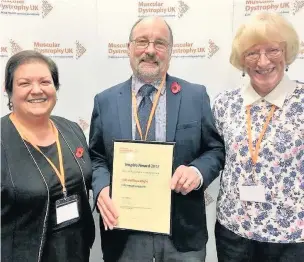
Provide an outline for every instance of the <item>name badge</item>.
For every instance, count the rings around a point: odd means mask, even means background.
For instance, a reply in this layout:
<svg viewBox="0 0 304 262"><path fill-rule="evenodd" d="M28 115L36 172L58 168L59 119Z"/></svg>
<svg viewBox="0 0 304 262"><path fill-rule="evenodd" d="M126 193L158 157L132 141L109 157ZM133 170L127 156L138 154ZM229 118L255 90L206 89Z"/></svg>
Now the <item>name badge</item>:
<svg viewBox="0 0 304 262"><path fill-rule="evenodd" d="M262 185L253 185L249 186L239 186L240 198L240 200L244 201L261 202L266 202L266 196L265 187Z"/></svg>
<svg viewBox="0 0 304 262"><path fill-rule="evenodd" d="M56 201L56 211L57 225L63 223L71 224L78 221L79 219L79 199L78 195L72 195L65 198L60 199Z"/></svg>

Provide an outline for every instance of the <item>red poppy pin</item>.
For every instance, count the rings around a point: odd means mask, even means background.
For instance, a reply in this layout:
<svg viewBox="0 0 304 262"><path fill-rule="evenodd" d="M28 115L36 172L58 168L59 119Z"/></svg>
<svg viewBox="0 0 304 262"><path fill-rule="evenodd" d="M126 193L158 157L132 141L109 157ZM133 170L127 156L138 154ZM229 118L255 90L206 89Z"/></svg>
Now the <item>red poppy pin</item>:
<svg viewBox="0 0 304 262"><path fill-rule="evenodd" d="M173 82L171 85L171 90L173 94L177 94L179 91L180 93L181 87L178 83L179 82Z"/></svg>
<svg viewBox="0 0 304 262"><path fill-rule="evenodd" d="M82 147L78 147L76 150L75 154L77 158L81 158L83 156L84 150Z"/></svg>

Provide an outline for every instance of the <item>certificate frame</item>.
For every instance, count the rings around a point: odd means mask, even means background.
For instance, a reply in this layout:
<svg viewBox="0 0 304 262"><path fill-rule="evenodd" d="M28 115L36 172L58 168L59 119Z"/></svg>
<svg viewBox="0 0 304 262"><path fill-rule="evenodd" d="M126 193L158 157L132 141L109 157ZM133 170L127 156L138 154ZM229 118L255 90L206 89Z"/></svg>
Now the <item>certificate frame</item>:
<svg viewBox="0 0 304 262"><path fill-rule="evenodd" d="M120 139L114 139L113 142L113 165L112 174L110 178L110 196L116 205L118 201L120 204L122 200L115 196L120 193L115 193L115 188L117 192L117 184L122 183L117 181L122 177L115 173L119 170L114 166L117 164L114 157L118 154L115 152L116 144L124 145L125 150L129 144L132 148L140 147L143 145L154 145L159 146L168 150L172 150L172 161L170 165L170 178L169 173L167 178L171 180L173 172L173 166L175 147L176 142L169 142L147 141L132 140ZM119 230L126 230L142 232L157 234L167 235L172 236L172 207L173 193L170 187L170 181L168 181L168 191L166 197L170 197L169 206L165 213L169 215L169 219L168 230L154 230L152 225L142 227L138 226L132 226L132 222L130 223L131 225L125 225L129 222L124 222L123 225L119 225L119 217L118 220L118 225L114 226L114 229ZM115 206L118 210L119 215L127 217L131 214L126 210L122 210L119 204ZM141 217L139 222L144 225L146 221L141 221ZM154 215L156 222L159 215ZM169 168L167 166L166 171L169 172ZM154 192L158 197L158 192ZM131 198L131 202L133 202L132 197ZM150 215L148 220L150 222ZM145 209L151 209L149 208L142 208ZM162 147L163 144L166 147ZM135 220L134 216L133 218L134 222ZM148 191L147 189L143 192ZM157 226L154 224L155 228ZM144 196L144 198L148 196ZM167 198L164 199L168 200Z"/></svg>

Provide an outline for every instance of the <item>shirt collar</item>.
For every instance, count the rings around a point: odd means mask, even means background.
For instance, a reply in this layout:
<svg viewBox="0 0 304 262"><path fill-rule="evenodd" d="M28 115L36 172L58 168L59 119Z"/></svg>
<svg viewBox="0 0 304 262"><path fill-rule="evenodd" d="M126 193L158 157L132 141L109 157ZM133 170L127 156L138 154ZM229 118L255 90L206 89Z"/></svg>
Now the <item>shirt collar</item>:
<svg viewBox="0 0 304 262"><path fill-rule="evenodd" d="M262 99L263 99L272 104L280 108L282 108L285 100L287 96L295 90L296 86L296 82L290 80L288 76L284 74L284 76L278 85L268 94L265 97L261 97L254 89L250 82L242 91L242 96L244 100L244 104L245 106L250 105Z"/></svg>
<svg viewBox="0 0 304 262"><path fill-rule="evenodd" d="M145 82L141 80L137 77L133 75L132 78L132 91L135 93L136 97L141 87L146 84ZM157 90L159 90L161 82L161 80L158 80L151 83L150 84L154 86ZM166 88L163 87L161 91L161 95L163 95L165 92ZM166 84L166 79L165 82Z"/></svg>

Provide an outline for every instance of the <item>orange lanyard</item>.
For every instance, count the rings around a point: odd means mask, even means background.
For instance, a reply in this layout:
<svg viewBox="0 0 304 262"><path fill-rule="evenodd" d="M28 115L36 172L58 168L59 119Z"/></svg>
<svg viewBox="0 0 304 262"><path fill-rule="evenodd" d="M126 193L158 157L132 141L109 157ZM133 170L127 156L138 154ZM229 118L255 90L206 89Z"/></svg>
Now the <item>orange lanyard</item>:
<svg viewBox="0 0 304 262"><path fill-rule="evenodd" d="M35 149L41 153L53 169L59 179L62 186L63 193L66 198L67 194L67 191L65 185L65 174L63 166L63 159L61 147L59 140L59 133L52 120L50 120L51 125L54 133L55 135L57 149L58 151L59 165L60 173L54 164L40 149L40 148L27 138L24 131L25 131L24 127L22 127L22 126L14 114L12 114L14 113L10 114L10 118L23 140L25 140L29 142Z"/></svg>
<svg viewBox="0 0 304 262"><path fill-rule="evenodd" d="M146 129L145 138L144 136L144 141L146 141L148 134L152 121L158 102L165 80L165 76L164 76L160 85L157 93L154 99L151 111L149 117ZM136 126L138 130L138 131L142 141L143 140L143 136L142 131L139 120L138 115L137 109L136 96L134 92L132 92L132 103L134 118L136 122Z"/></svg>
<svg viewBox="0 0 304 262"><path fill-rule="evenodd" d="M247 111L247 129L248 137L249 149L252 160L255 165L256 163L258 158L258 154L260 149L260 145L264 135L266 131L270 121L273 116L276 107L274 104L272 107L270 113L269 113L265 123L257 141L255 149L253 149L252 137L251 124L251 116L250 111L251 107L250 105L246 107Z"/></svg>

